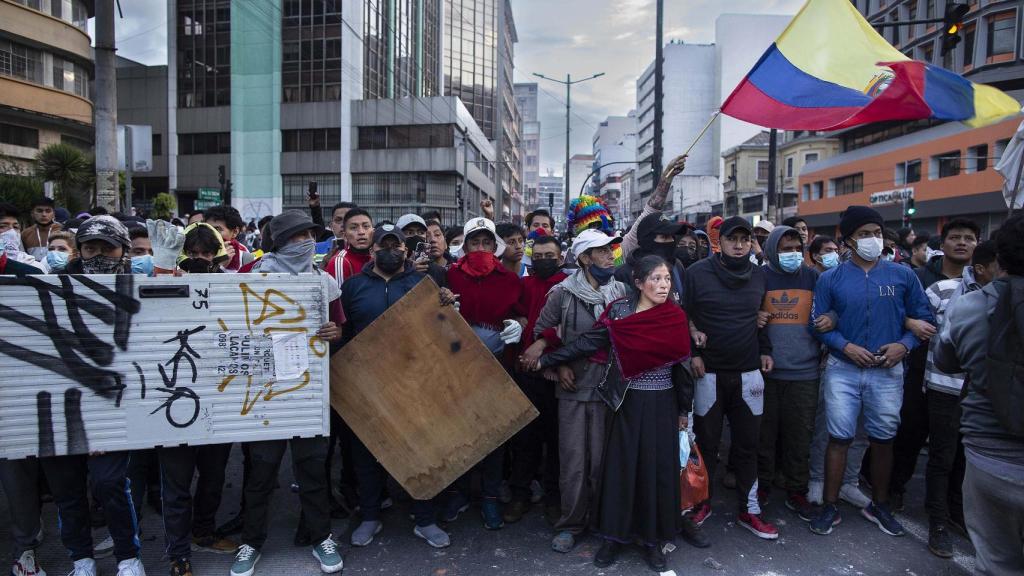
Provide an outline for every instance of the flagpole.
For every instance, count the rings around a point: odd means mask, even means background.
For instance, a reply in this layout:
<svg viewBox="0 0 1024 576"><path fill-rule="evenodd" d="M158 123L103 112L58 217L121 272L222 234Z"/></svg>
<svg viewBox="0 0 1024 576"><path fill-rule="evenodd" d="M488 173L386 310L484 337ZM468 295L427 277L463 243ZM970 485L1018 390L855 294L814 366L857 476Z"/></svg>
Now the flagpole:
<svg viewBox="0 0 1024 576"><path fill-rule="evenodd" d="M691 144L686 150L683 154L683 156L688 156L689 154L702 138L706 133L713 123L721 114L721 110L717 110L712 116L704 127Z"/></svg>

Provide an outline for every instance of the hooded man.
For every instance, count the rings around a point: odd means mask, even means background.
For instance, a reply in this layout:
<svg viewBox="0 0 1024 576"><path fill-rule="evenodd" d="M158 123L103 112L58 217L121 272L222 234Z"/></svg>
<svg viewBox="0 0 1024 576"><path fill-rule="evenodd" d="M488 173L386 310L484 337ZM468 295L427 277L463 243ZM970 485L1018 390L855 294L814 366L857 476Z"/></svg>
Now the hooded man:
<svg viewBox="0 0 1024 576"><path fill-rule="evenodd" d="M757 454L763 407L764 382L761 372L770 373L773 367L771 342L764 331L758 328L758 316L766 291L766 274L749 260L752 228L743 217L733 217L722 222L720 229L720 252L696 263L686 271L683 306L691 321L691 336L694 341L692 367L697 378L694 401L694 428L696 439L708 467L709 477L713 479L724 419L728 417L732 434L730 458L735 467L740 512L738 518L740 525L764 539L778 539L778 529L761 518L761 509L758 501ZM696 507L693 520L699 526L712 513L709 501Z"/></svg>
<svg viewBox="0 0 1024 576"><path fill-rule="evenodd" d="M787 493L786 506L808 521L812 518L812 508L806 497L809 478L809 453L813 432L818 399L820 352L812 333L811 315L817 271L803 265L803 243L798 230L784 225L775 227L762 244L765 262L766 291L761 309L769 315L765 330L772 345L773 371L765 379L764 402L758 459L759 498L765 502L778 474Z"/></svg>
<svg viewBox="0 0 1024 576"><path fill-rule="evenodd" d="M673 264L670 271L672 275L673 299L677 302L682 302L683 280L685 271L682 264L676 262L676 251L678 238L688 229L685 224L677 222L660 212L656 212L643 217L635 227L638 245L636 249L626 257L626 262L616 269L615 279L628 286L632 285L631 275L633 266L643 257L649 255L657 255Z"/></svg>

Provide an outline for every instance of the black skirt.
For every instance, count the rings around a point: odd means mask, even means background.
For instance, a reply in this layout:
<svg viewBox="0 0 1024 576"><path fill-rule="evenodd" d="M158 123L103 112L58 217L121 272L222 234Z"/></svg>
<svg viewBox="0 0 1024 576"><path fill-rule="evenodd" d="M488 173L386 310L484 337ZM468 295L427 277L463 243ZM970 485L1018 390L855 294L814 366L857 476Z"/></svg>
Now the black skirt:
<svg viewBox="0 0 1024 576"><path fill-rule="evenodd" d="M672 541L677 533L680 514L678 405L675 389L648 391L630 389L619 410L611 416L606 442L599 514L599 531L603 537L622 543L631 543L638 540L649 546Z"/></svg>

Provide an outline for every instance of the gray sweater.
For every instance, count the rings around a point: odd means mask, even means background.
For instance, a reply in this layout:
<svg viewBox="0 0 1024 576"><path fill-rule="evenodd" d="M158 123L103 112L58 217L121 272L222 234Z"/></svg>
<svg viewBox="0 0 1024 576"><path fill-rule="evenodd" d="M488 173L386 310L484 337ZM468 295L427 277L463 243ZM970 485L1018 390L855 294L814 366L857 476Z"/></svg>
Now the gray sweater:
<svg viewBox="0 0 1024 576"><path fill-rule="evenodd" d="M597 319L594 308L574 295L560 284L553 287L536 323L534 331L535 337L539 337L543 331L553 327L558 328L559 336L563 344L568 344L593 327ZM600 364L592 362L587 358L572 360L569 364L575 375L576 392L569 392L556 385L556 398L600 402L601 398L597 395L596 388L606 377L611 367L611 363Z"/></svg>

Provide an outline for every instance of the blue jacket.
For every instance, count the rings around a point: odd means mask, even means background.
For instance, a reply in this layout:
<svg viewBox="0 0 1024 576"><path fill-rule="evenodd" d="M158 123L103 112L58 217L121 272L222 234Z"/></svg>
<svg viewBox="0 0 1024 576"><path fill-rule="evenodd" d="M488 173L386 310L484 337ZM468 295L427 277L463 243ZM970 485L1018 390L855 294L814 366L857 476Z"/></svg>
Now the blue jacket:
<svg viewBox="0 0 1024 576"><path fill-rule="evenodd" d="M815 287L812 319L832 310L838 317L838 328L826 333L816 333L816 337L829 348L832 355L841 361L852 363L842 351L848 342L858 345L873 353L886 344L898 342L905 345L908 351L913 349L920 343L913 333L904 328L905 318L912 318L935 323L927 298L918 278L910 268L887 261L880 261L867 273L851 260L823 273Z"/></svg>
<svg viewBox="0 0 1024 576"><path fill-rule="evenodd" d="M343 331L342 346L346 344L416 286L426 275L414 271L413 266L407 263L405 270L386 281L376 273L371 262L364 268L362 273L353 276L346 280L341 300L346 319Z"/></svg>

